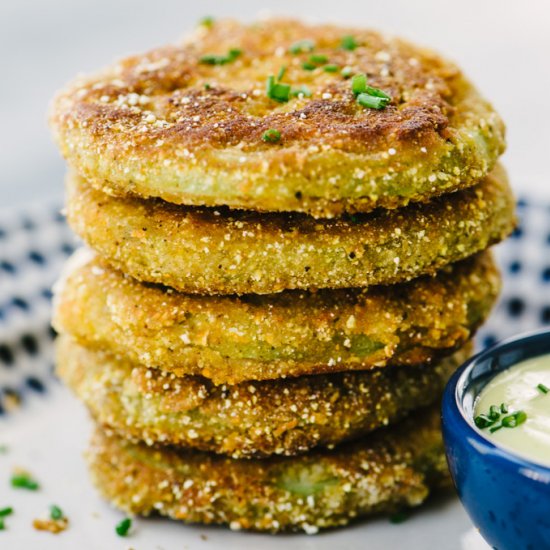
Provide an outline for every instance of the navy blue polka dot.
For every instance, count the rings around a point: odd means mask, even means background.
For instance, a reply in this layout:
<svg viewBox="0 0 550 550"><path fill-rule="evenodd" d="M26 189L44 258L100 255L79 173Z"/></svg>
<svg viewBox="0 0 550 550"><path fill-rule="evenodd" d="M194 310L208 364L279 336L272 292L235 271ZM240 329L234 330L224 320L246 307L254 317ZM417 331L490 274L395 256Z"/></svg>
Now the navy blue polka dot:
<svg viewBox="0 0 550 550"><path fill-rule="evenodd" d="M74 251L74 246L69 243L65 243L61 246L61 250L66 256L71 255Z"/></svg>
<svg viewBox="0 0 550 550"><path fill-rule="evenodd" d="M51 340L55 340L57 337L57 333L55 329L51 326L48 329L49 337L50 335Z"/></svg>
<svg viewBox="0 0 550 550"><path fill-rule="evenodd" d="M525 302L521 298L516 297L509 299L507 306L508 312L510 316L514 317L518 317L522 315L525 309Z"/></svg>
<svg viewBox="0 0 550 550"><path fill-rule="evenodd" d="M550 306L546 306L541 309L541 322L544 324L550 324Z"/></svg>
<svg viewBox="0 0 550 550"><path fill-rule="evenodd" d="M33 231L36 227L36 225L31 219L27 218L25 218L24 220L23 218L22 226L25 230L29 231Z"/></svg>
<svg viewBox="0 0 550 550"><path fill-rule="evenodd" d="M2 228L0 228L0 239L2 239L6 237L7 236L7 232Z"/></svg>
<svg viewBox="0 0 550 550"><path fill-rule="evenodd" d="M0 269L5 272L8 273L13 274L17 271L16 270L15 266L10 262L5 260L1 260L0 263Z"/></svg>
<svg viewBox="0 0 550 550"><path fill-rule="evenodd" d="M517 226L519 227L516 227L511 235L511 238L519 239L523 237L523 230L521 226Z"/></svg>
<svg viewBox="0 0 550 550"><path fill-rule="evenodd" d="M0 344L0 362L4 364L9 366L13 365L14 361L14 356L13 352L11 348L5 344Z"/></svg>
<svg viewBox="0 0 550 550"><path fill-rule="evenodd" d="M541 279L546 283L550 282L550 266L548 266L542 271L541 275Z"/></svg>
<svg viewBox="0 0 550 550"><path fill-rule="evenodd" d="M30 306L28 302L24 299L20 297L13 297L11 301L12 306L19 309L26 311L30 310Z"/></svg>
<svg viewBox="0 0 550 550"><path fill-rule="evenodd" d="M484 337L484 338L482 343L483 347L490 347L497 343L497 339L494 335L490 334L489 334Z"/></svg>
<svg viewBox="0 0 550 550"><path fill-rule="evenodd" d="M48 300L51 300L53 295L52 290L49 288L45 288L41 290L41 293L42 297Z"/></svg>
<svg viewBox="0 0 550 550"><path fill-rule="evenodd" d="M509 272L514 275L520 272L522 268L522 266L521 262L517 261L513 261L509 266Z"/></svg>
<svg viewBox="0 0 550 550"><path fill-rule="evenodd" d="M29 252L29 260L39 265L43 265L47 262L46 261L45 257L39 252L33 250L33 251Z"/></svg>
<svg viewBox="0 0 550 550"><path fill-rule="evenodd" d="M26 382L27 386L33 390L37 392L42 393L45 391L45 387L42 381L35 377L31 376L26 378Z"/></svg>
<svg viewBox="0 0 550 550"><path fill-rule="evenodd" d="M523 198L519 198L519 199L517 202L517 206L520 208L524 208L528 206L528 203L526 199L522 197Z"/></svg>
<svg viewBox="0 0 550 550"><path fill-rule="evenodd" d="M39 348L37 339L32 334L26 334L21 337L21 344L24 350L31 355L37 355Z"/></svg>

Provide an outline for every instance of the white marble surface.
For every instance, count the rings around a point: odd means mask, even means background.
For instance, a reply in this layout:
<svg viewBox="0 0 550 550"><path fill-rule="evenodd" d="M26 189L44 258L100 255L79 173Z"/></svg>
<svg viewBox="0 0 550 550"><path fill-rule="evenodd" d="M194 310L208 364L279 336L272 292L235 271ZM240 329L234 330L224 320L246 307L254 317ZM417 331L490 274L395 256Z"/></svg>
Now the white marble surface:
<svg viewBox="0 0 550 550"><path fill-rule="evenodd" d="M550 200L550 186L547 176L546 164L550 149L550 100L550 73L546 56L550 49L550 2L546 0L465 0L451 2L447 0L395 0L388 2L341 0L334 2L283 0L258 2L250 0L188 2L184 0L158 0L146 2L134 0L1 0L0 5L0 122L0 206L16 206L60 193L64 167L51 141L45 120L47 106L55 90L79 71L89 71L109 62L112 58L158 45L177 37L191 27L204 14L252 19L261 11L382 28L405 36L441 51L456 60L494 103L507 122L509 130L509 149L505 157L516 189L523 194L533 194Z"/></svg>

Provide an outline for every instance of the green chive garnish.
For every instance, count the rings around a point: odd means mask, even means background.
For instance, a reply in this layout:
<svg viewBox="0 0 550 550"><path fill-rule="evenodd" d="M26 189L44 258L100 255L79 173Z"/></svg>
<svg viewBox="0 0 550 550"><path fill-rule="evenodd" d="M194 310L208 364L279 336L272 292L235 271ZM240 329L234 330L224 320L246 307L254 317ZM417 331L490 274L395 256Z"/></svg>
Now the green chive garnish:
<svg viewBox="0 0 550 550"><path fill-rule="evenodd" d="M1 444L0 447L0 454L6 454L8 451L8 446L4 444Z"/></svg>
<svg viewBox="0 0 550 550"><path fill-rule="evenodd" d="M509 412L508 406L504 403L503 402L500 406L500 409L501 413L506 414Z"/></svg>
<svg viewBox="0 0 550 550"><path fill-rule="evenodd" d="M303 86L293 87L291 90L291 96L293 97L297 97L301 95L305 97L310 97L312 94L310 90L306 85L301 85Z"/></svg>
<svg viewBox="0 0 550 550"><path fill-rule="evenodd" d="M231 48L227 55L219 55L209 54L202 56L199 60L200 63L212 65L223 65L234 61L242 54L242 50L235 48Z"/></svg>
<svg viewBox="0 0 550 550"><path fill-rule="evenodd" d="M11 507L6 507L2 509L0 509L0 517L5 517L12 514L13 512L13 508Z"/></svg>
<svg viewBox="0 0 550 550"><path fill-rule="evenodd" d="M4 519L0 517L0 531L3 530L5 530L5 526Z"/></svg>
<svg viewBox="0 0 550 550"><path fill-rule="evenodd" d="M262 141L270 143L275 143L279 141L281 137L281 135L279 131L275 129L268 129L267 131L263 133L262 137Z"/></svg>
<svg viewBox="0 0 550 550"><path fill-rule="evenodd" d="M206 90L210 90L211 89L211 85L209 83L205 83L204 85L204 89Z"/></svg>
<svg viewBox="0 0 550 550"><path fill-rule="evenodd" d="M384 98L372 96L365 93L360 93L357 98L357 103L362 106L379 110L383 109L387 106L388 100L384 99Z"/></svg>
<svg viewBox="0 0 550 550"><path fill-rule="evenodd" d="M297 54L301 53L310 52L314 49L315 45L313 41L308 39L301 40L296 42L289 47L289 52L293 54Z"/></svg>
<svg viewBox="0 0 550 550"><path fill-rule="evenodd" d="M328 59L326 55L319 54L315 54L310 56L309 60L311 63L320 64L327 63Z"/></svg>
<svg viewBox="0 0 550 550"><path fill-rule="evenodd" d="M62 510L61 509L61 508L56 505L52 505L50 508L50 516L52 520L58 520L63 519L64 515Z"/></svg>
<svg viewBox="0 0 550 550"><path fill-rule="evenodd" d="M277 76L277 81L281 81L283 78L285 74L287 69L286 66L282 66L279 71L278 75Z"/></svg>
<svg viewBox="0 0 550 550"><path fill-rule="evenodd" d="M356 95L358 95L366 92L367 88L367 77L365 73L361 73L353 76L351 85L352 87L352 92Z"/></svg>
<svg viewBox="0 0 550 550"><path fill-rule="evenodd" d="M480 414L474 418L474 422L477 427L481 429L482 429L486 428L490 426L494 423L488 416L484 414Z"/></svg>
<svg viewBox="0 0 550 550"><path fill-rule="evenodd" d="M537 389L540 391L544 394L546 394L550 392L550 388L541 383L537 385Z"/></svg>
<svg viewBox="0 0 550 550"><path fill-rule="evenodd" d="M212 27L214 23L214 18L210 16L205 16L207 17L203 17L199 22L200 25L208 28Z"/></svg>
<svg viewBox="0 0 550 550"><path fill-rule="evenodd" d="M115 530L118 535L122 537L128 536L127 535L132 524L132 520L129 518L125 518L120 522L116 525Z"/></svg>
<svg viewBox="0 0 550 550"><path fill-rule="evenodd" d="M276 101L281 102L288 102L290 95L291 87L290 85L276 82L275 77L271 75L268 77L266 85L266 92L268 97Z"/></svg>
<svg viewBox="0 0 550 550"><path fill-rule="evenodd" d="M311 71L315 70L317 67L318 66L310 62L304 62L303 64L302 62L302 67L304 70Z"/></svg>
<svg viewBox="0 0 550 550"><path fill-rule="evenodd" d="M342 49L350 51L352 51L356 49L358 45L354 37L350 35L349 35L342 37L341 44Z"/></svg>
<svg viewBox="0 0 550 550"><path fill-rule="evenodd" d="M391 97L380 89L367 85L365 89L365 93L367 93L370 95L383 98L390 102L391 98Z"/></svg>
<svg viewBox="0 0 550 550"><path fill-rule="evenodd" d="M497 405L492 405L489 410L489 418L494 421L498 420L500 417L500 409Z"/></svg>
<svg viewBox="0 0 550 550"><path fill-rule="evenodd" d="M507 416L502 419L501 423L503 427L513 428L518 426L524 423L527 419L527 414L523 411L519 410Z"/></svg>
<svg viewBox="0 0 550 550"><path fill-rule="evenodd" d="M330 73L334 73L338 72L339 68L337 65L333 64L328 64L322 67L324 72Z"/></svg>
<svg viewBox="0 0 550 550"><path fill-rule="evenodd" d="M38 490L39 486L38 482L33 479L30 474L26 474L17 474L12 476L11 481L11 486L14 488L18 488L30 490Z"/></svg>

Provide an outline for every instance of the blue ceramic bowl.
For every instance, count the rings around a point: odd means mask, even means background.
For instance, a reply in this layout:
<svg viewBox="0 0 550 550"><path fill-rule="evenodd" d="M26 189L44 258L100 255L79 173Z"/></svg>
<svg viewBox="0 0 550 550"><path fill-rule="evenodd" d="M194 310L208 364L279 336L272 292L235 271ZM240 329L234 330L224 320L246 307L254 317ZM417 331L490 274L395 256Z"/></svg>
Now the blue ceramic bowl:
<svg viewBox="0 0 550 550"><path fill-rule="evenodd" d="M472 521L489 544L497 550L533 550L550 549L550 467L538 464L494 444L477 429L473 422L475 398L492 377L520 361L541 355L550 353L550 329L508 339L482 352L465 363L452 377L445 390L442 407L442 423L448 463L457 492Z"/></svg>

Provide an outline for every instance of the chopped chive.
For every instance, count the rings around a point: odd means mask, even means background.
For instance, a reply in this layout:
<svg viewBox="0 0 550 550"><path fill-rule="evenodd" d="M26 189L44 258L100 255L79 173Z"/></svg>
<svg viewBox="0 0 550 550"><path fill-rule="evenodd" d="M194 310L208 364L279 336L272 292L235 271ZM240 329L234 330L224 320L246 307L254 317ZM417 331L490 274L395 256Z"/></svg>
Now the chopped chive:
<svg viewBox="0 0 550 550"><path fill-rule="evenodd" d="M311 97L312 94L309 88L305 85L302 85L298 87L293 87L291 90L291 96L294 97L302 96L307 97Z"/></svg>
<svg viewBox="0 0 550 550"><path fill-rule="evenodd" d="M356 49L358 45L354 37L350 35L348 35L341 38L341 45L342 49L349 51L352 51Z"/></svg>
<svg viewBox="0 0 550 550"><path fill-rule="evenodd" d="M286 66L282 66L279 71L277 77L277 81L279 81L280 82L283 78L286 72L287 68Z"/></svg>
<svg viewBox="0 0 550 550"><path fill-rule="evenodd" d="M0 517L4 517L12 514L13 512L13 508L11 507L6 507L2 509L0 509Z"/></svg>
<svg viewBox="0 0 550 550"><path fill-rule="evenodd" d="M365 91L367 93L370 95L383 98L389 101L391 100L391 96L390 96L383 91L377 88L367 85Z"/></svg>
<svg viewBox="0 0 550 550"><path fill-rule="evenodd" d="M297 54L301 53L310 52L314 49L315 45L313 41L308 39L304 39L306 40L301 40L294 43L289 47L289 52L293 54Z"/></svg>
<svg viewBox="0 0 550 550"><path fill-rule="evenodd" d="M367 86L367 77L365 73L361 73L353 76L351 86L352 84L352 92L356 95L358 95L366 92Z"/></svg>
<svg viewBox="0 0 550 550"><path fill-rule="evenodd" d="M33 479L29 474L17 474L12 476L11 481L11 486L14 488L20 488L30 490L38 490L39 486L38 482Z"/></svg>
<svg viewBox="0 0 550 550"><path fill-rule="evenodd" d="M360 93L357 98L357 103L362 106L379 110L383 109L387 106L388 102L385 98L377 97L369 95L365 93Z"/></svg>
<svg viewBox="0 0 550 550"><path fill-rule="evenodd" d="M291 86L287 84L277 83L274 76L272 75L268 77L266 85L266 93L269 98L279 102L287 102L289 99L291 88Z"/></svg>
<svg viewBox="0 0 550 550"><path fill-rule="evenodd" d="M494 405L492 405L489 410L489 414L488 415L491 420L495 421L499 419L500 417L500 410L498 406Z"/></svg>
<svg viewBox="0 0 550 550"><path fill-rule="evenodd" d="M242 54L242 50L237 48L233 48L228 51L228 54L224 55L219 55L209 54L202 56L198 61L203 64L216 65L223 65L234 61Z"/></svg>
<svg viewBox="0 0 550 550"><path fill-rule="evenodd" d="M0 517L0 531L3 530L5 530L5 526L4 519Z"/></svg>
<svg viewBox="0 0 550 550"><path fill-rule="evenodd" d="M501 413L506 414L507 414L509 410L507 404L503 403L500 405L500 409Z"/></svg>
<svg viewBox="0 0 550 550"><path fill-rule="evenodd" d="M314 54L309 57L309 60L311 63L320 64L326 63L328 61L328 57L326 55L318 54Z"/></svg>
<svg viewBox="0 0 550 550"><path fill-rule="evenodd" d="M8 446L4 444L0 444L0 454L6 454L8 451Z"/></svg>
<svg viewBox="0 0 550 550"><path fill-rule="evenodd" d="M63 519L64 515L62 510L61 509L61 508L56 505L52 505L50 508L50 516L52 520L58 520Z"/></svg>
<svg viewBox="0 0 550 550"><path fill-rule="evenodd" d="M118 535L122 537L128 536L127 535L132 524L132 520L129 518L125 518L116 525L115 530Z"/></svg>
<svg viewBox="0 0 550 550"><path fill-rule="evenodd" d="M525 412L520 410L513 413L503 418L501 423L503 427L513 428L518 426L524 423L527 419L527 415Z"/></svg>
<svg viewBox="0 0 550 550"><path fill-rule="evenodd" d="M206 90L210 90L212 87L209 83L205 83L204 85L204 89Z"/></svg>
<svg viewBox="0 0 550 550"><path fill-rule="evenodd" d="M337 65L333 64L327 64L322 67L324 72L330 73L334 73L338 72L339 68Z"/></svg>
<svg viewBox="0 0 550 550"><path fill-rule="evenodd" d="M499 425L494 426L489 429L490 433L493 433L501 429L504 426L501 424L497 424Z"/></svg>
<svg viewBox="0 0 550 550"><path fill-rule="evenodd" d="M537 389L540 391L544 394L546 394L550 392L550 388L541 383L537 385Z"/></svg>
<svg viewBox="0 0 550 550"><path fill-rule="evenodd" d="M351 67L347 66L341 70L341 75L346 79L351 77L353 73L353 69Z"/></svg>
<svg viewBox="0 0 550 550"><path fill-rule="evenodd" d="M474 418L474 422L477 427L481 429L482 429L486 428L490 426L495 423L485 414L480 414Z"/></svg>
<svg viewBox="0 0 550 550"><path fill-rule="evenodd" d="M271 143L275 143L279 141L281 137L281 135L279 131L275 129L268 129L268 130L264 132L262 136L262 140L265 142Z"/></svg>
<svg viewBox="0 0 550 550"><path fill-rule="evenodd" d="M209 28L213 26L214 22L215 21L213 17L209 16L205 16L199 21L199 25Z"/></svg>
<svg viewBox="0 0 550 550"><path fill-rule="evenodd" d="M310 62L304 62L303 64L302 62L302 67L304 70L311 71L315 70L317 67L318 66Z"/></svg>

